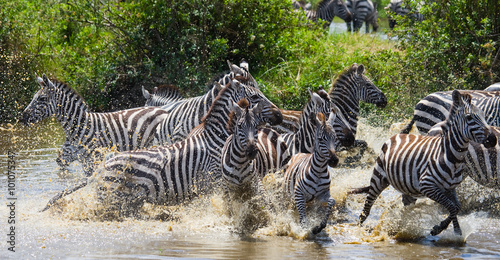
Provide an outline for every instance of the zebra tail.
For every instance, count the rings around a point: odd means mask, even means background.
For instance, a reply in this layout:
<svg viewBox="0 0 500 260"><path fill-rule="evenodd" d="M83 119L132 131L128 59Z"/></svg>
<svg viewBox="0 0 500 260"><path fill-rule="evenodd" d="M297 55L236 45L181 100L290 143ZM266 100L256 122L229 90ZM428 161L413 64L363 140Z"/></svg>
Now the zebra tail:
<svg viewBox="0 0 500 260"><path fill-rule="evenodd" d="M44 209L43 209L39 212L43 212L49 209L55 202L64 197L86 186L87 184L87 180L85 180L85 181L75 186L70 189L66 189L55 196L48 202Z"/></svg>
<svg viewBox="0 0 500 260"><path fill-rule="evenodd" d="M415 122L415 118L412 118L412 119L408 125L401 131L401 134L409 134L412 129L413 125Z"/></svg>
<svg viewBox="0 0 500 260"><path fill-rule="evenodd" d="M367 186L365 187L354 189L348 192L348 194L357 194L368 193L370 188L370 186Z"/></svg>

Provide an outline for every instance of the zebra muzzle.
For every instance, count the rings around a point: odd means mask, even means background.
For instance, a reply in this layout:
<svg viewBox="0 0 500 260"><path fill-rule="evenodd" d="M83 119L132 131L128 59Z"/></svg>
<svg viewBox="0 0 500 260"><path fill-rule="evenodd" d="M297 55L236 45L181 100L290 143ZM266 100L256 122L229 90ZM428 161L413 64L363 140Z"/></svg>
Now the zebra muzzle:
<svg viewBox="0 0 500 260"><path fill-rule="evenodd" d="M331 152L330 150L330 154L329 158L330 157L327 163L328 163L328 166L332 167L332 168L337 166L338 162L339 162L339 158L336 156L335 152Z"/></svg>
<svg viewBox="0 0 500 260"><path fill-rule="evenodd" d="M497 143L498 142L497 138L495 134L490 132L487 136L484 142L482 143L485 147L486 148L490 148L494 147Z"/></svg>

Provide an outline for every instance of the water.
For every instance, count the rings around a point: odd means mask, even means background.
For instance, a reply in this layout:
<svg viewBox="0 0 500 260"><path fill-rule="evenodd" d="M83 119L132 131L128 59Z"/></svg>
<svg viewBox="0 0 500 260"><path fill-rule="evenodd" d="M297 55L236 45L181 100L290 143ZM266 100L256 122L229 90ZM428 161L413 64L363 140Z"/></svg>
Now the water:
<svg viewBox="0 0 500 260"><path fill-rule="evenodd" d="M60 204L45 212L39 212L57 192L77 182L81 176L81 169L77 163L73 164L68 173L62 173L55 162L58 148L64 140L60 127L55 122L47 122L36 128L30 129L20 126L1 126L0 131L0 224L0 258L15 259L41 258L88 259L151 259L172 258L237 259L332 259L453 258L500 258L500 225L498 205L499 192L477 186L470 180L465 181L459 191L459 195L466 212L458 217L465 237L455 237L451 227L435 238L428 235L431 228L445 217L446 213L432 201L425 199L419 200L415 206L403 208L400 195L391 188L384 191L373 207L372 213L362 227L355 225L365 199L363 195L347 196L347 190L367 185L371 175L374 153L369 153L356 168L336 168L332 170L331 194L337 200L337 205L326 229L314 238L298 225L298 215L293 207L281 209L280 213L273 213L259 207L259 201L233 206L233 215L228 214L228 206L224 197L218 193L201 197L184 205L173 207L156 207L148 205L141 209L139 218L123 218L107 220L103 216L107 212L96 202L94 190L89 187L70 195ZM374 151L378 151L386 139L401 128L385 129L371 127L361 120L359 138L366 140ZM5 204L9 203L7 166L9 151L15 151L14 161L16 165L15 216L16 223L12 225L7 222L11 211ZM281 180L281 175L271 175L263 181L272 202L276 204L285 201L276 188ZM10 245L6 243L11 225L15 228L15 252L8 251ZM249 220L256 228L242 224Z"/></svg>

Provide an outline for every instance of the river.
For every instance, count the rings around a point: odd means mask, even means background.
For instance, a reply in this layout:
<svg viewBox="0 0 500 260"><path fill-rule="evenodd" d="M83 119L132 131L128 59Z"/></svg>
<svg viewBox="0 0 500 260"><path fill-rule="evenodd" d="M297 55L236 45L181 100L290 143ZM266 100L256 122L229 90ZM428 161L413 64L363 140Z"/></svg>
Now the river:
<svg viewBox="0 0 500 260"><path fill-rule="evenodd" d="M354 259L500 258L500 224L498 204L499 191L480 187L468 179L463 182L458 192L465 210L458 216L465 236L457 238L450 227L437 237L428 235L431 228L447 215L437 204L427 199L420 199L415 206L403 208L400 194L390 188L383 192L375 204L369 217L363 226L355 225L365 199L364 195L346 196L348 189L368 185L375 153L368 153L356 168L340 167L332 169L331 195L338 201L326 230L314 237L299 226L296 210L292 207L276 212L248 203L233 205L233 214L228 214L228 205L223 195L219 193L200 197L181 206L167 207L144 206L138 218L113 218L107 215L105 208L96 202L95 193L91 187L87 187L66 197L62 202L45 212L39 212L57 192L77 182L81 176L81 169L78 163L73 163L68 172L61 172L55 162L58 150L64 139L61 128L56 122L49 120L33 128L16 125L2 125L0 129L0 199L2 205L0 209L1 236L0 259L160 259L165 258L228 259L331 259L335 258ZM385 140L399 129L373 128L362 119L357 137L366 141L377 152ZM282 181L279 174L271 174L263 181L272 203L281 203L283 199L276 187ZM15 165L14 175L9 175L7 165ZM10 182L15 190L9 195L9 177L16 179ZM16 208L8 207L13 201ZM13 218L16 223L9 223Z"/></svg>

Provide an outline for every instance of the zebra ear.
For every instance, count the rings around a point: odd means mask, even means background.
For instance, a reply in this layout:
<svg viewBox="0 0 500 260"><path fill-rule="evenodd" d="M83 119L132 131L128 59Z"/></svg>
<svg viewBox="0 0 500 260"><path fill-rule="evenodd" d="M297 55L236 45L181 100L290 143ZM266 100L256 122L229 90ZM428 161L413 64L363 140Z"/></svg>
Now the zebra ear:
<svg viewBox="0 0 500 260"><path fill-rule="evenodd" d="M145 86L141 86L142 88L142 93L145 99L150 99L151 97L150 93L143 87Z"/></svg>
<svg viewBox="0 0 500 260"><path fill-rule="evenodd" d="M233 64L229 61L226 62L228 63L231 73L232 71L235 75L239 75L243 76L245 74L243 70L239 67L238 66Z"/></svg>
<svg viewBox="0 0 500 260"><path fill-rule="evenodd" d="M328 119L328 123L329 121L332 126L334 121L336 118L338 113L339 115L340 111L336 105L332 104L331 111Z"/></svg>
<svg viewBox="0 0 500 260"><path fill-rule="evenodd" d="M357 68L357 73L358 75L362 75L364 72L364 65L360 64Z"/></svg>
<svg viewBox="0 0 500 260"><path fill-rule="evenodd" d="M38 82L41 87L43 87L44 86L43 79L36 74L38 73L35 73L35 77L37 82Z"/></svg>
<svg viewBox="0 0 500 260"><path fill-rule="evenodd" d="M44 85L49 88L55 88L55 86L53 84L44 73L43 76L42 75Z"/></svg>
<svg viewBox="0 0 500 260"><path fill-rule="evenodd" d="M452 93L453 104L454 104L458 106L462 106L465 104L469 104L471 103L471 99L470 95L466 93L462 94L459 90L454 90Z"/></svg>
<svg viewBox="0 0 500 260"><path fill-rule="evenodd" d="M263 102L259 102L255 107L250 110L253 111L253 114L260 114L262 112L264 104L263 106Z"/></svg>
<svg viewBox="0 0 500 260"><path fill-rule="evenodd" d="M311 100L316 104L320 104L322 99L321 98L317 93L312 91L309 88L308 90L310 94L311 98Z"/></svg>

